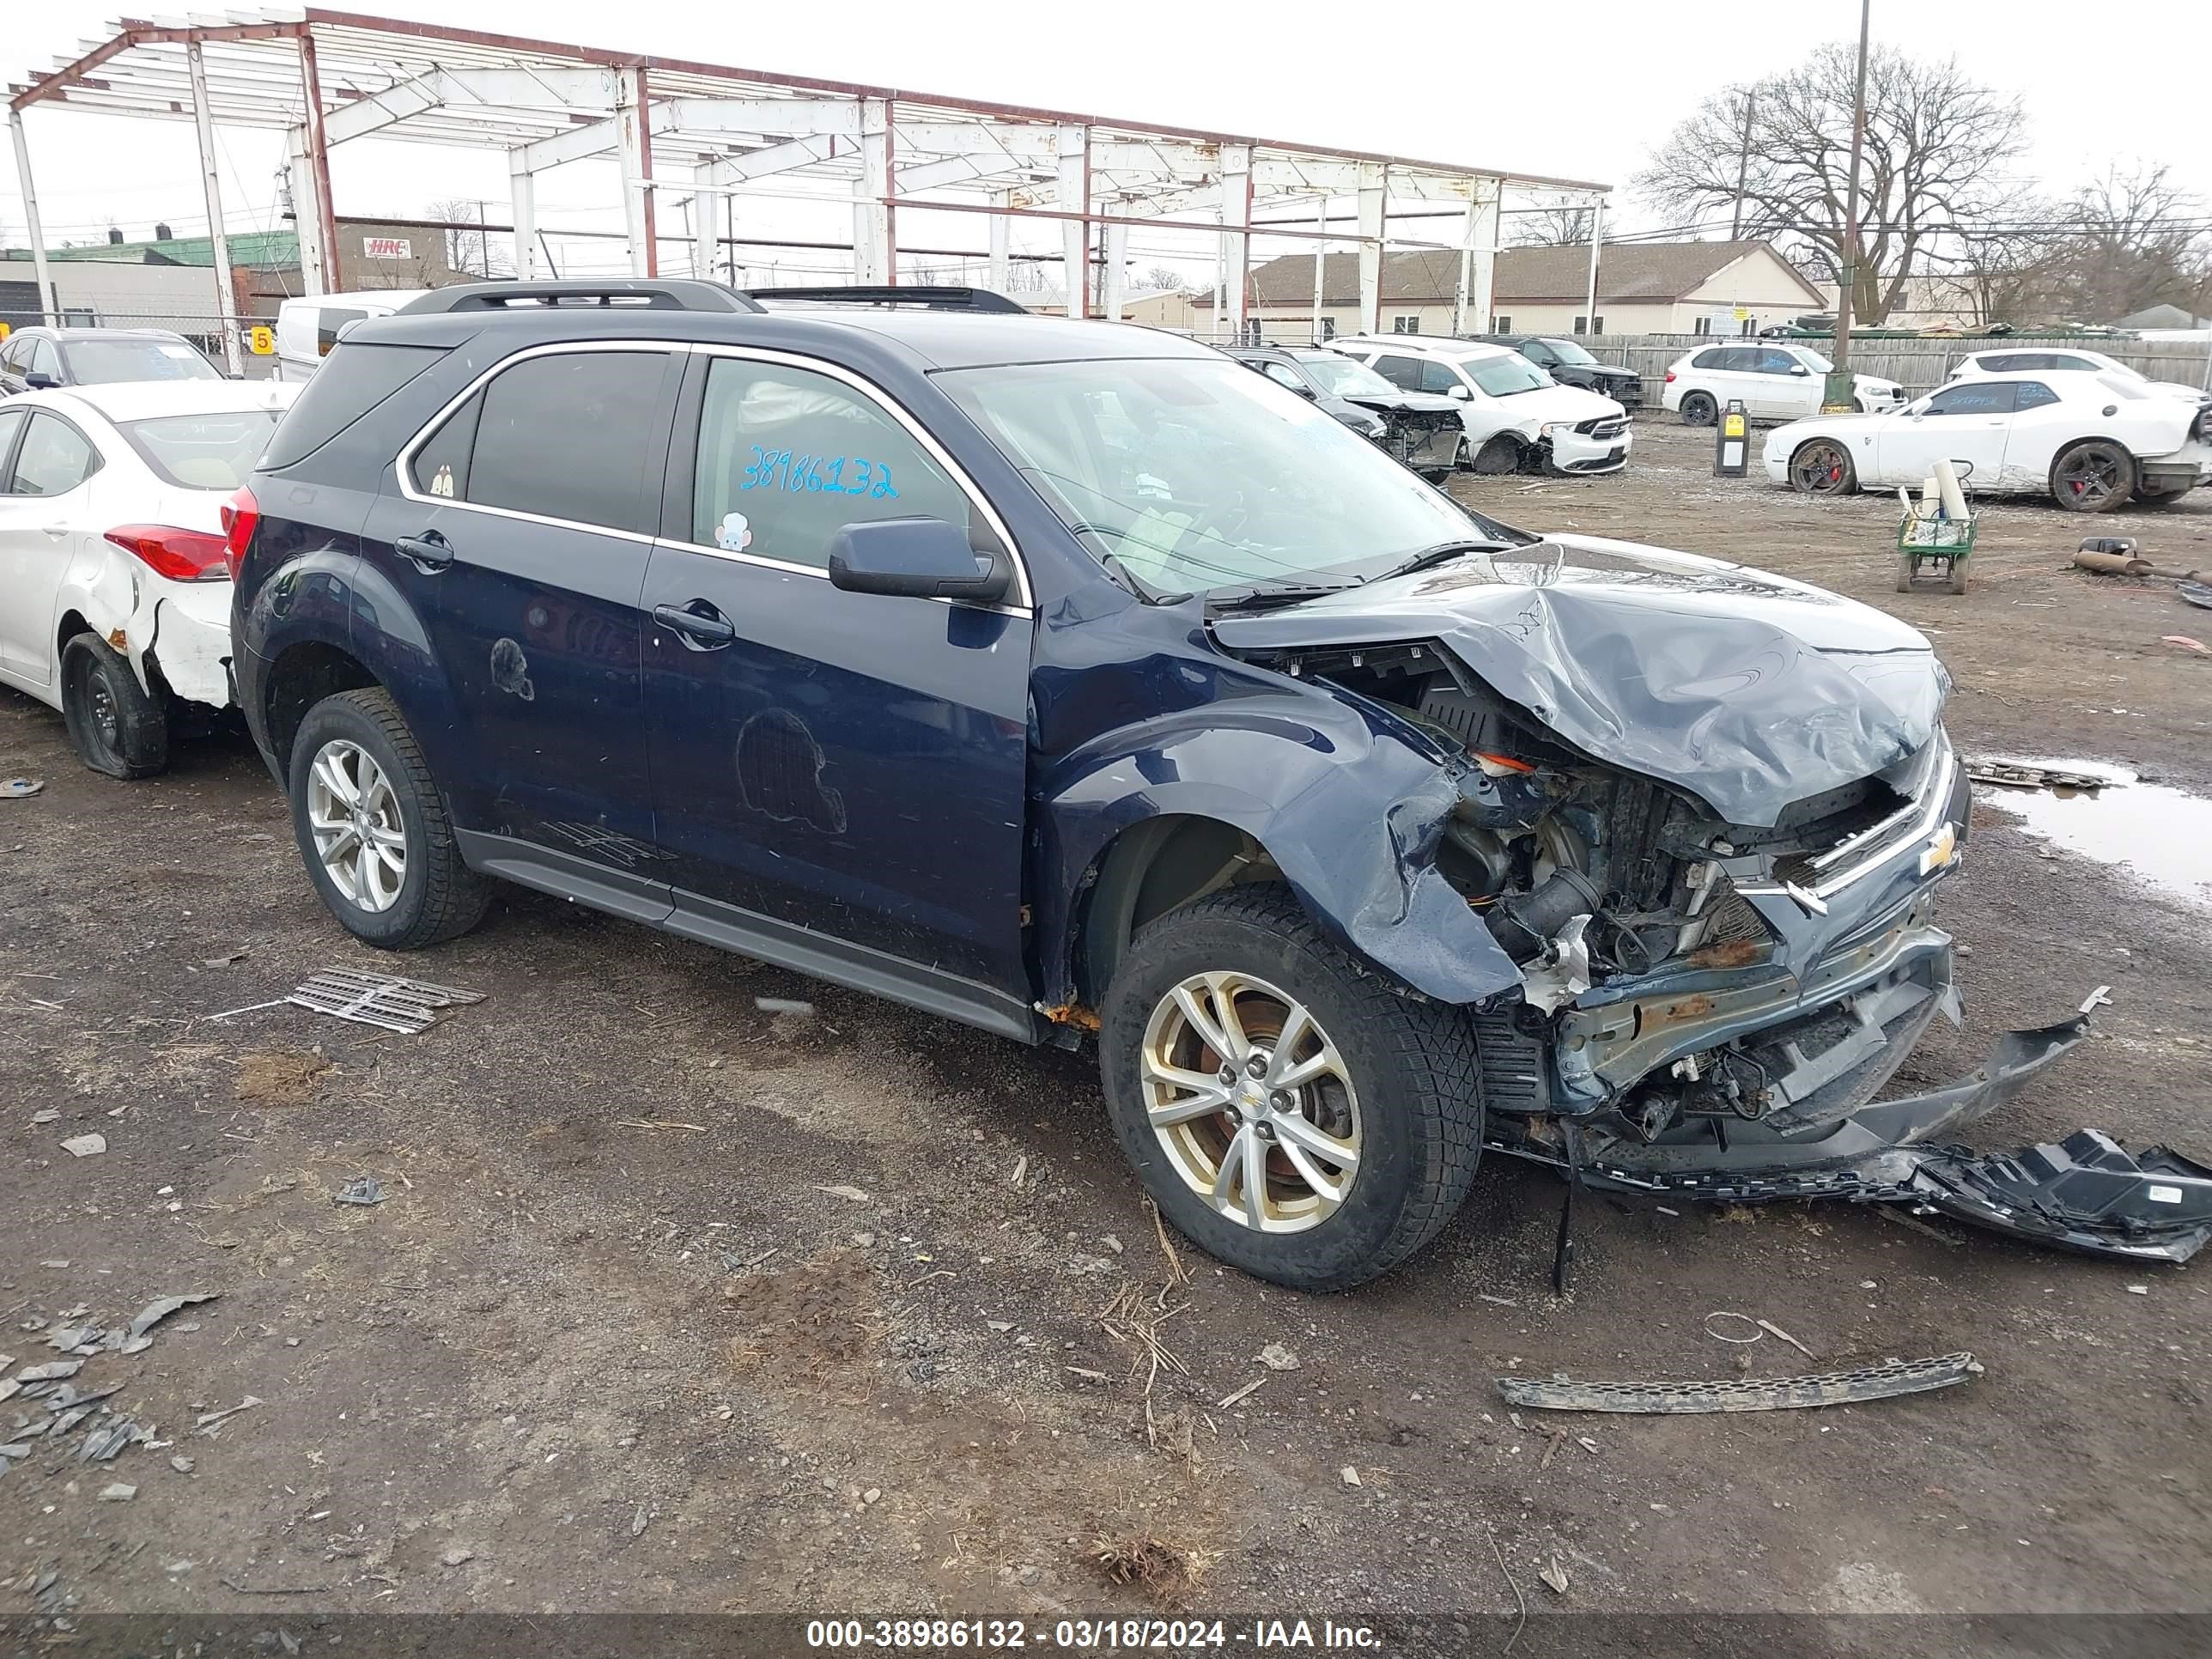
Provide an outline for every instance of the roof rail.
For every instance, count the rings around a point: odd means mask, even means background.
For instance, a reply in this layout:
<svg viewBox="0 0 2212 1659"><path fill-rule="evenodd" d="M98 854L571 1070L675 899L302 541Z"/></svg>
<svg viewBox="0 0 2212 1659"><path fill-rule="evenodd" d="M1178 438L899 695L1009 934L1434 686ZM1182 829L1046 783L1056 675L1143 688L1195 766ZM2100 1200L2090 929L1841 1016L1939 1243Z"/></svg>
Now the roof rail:
<svg viewBox="0 0 2212 1659"><path fill-rule="evenodd" d="M477 311L521 311L557 307L645 308L730 313L763 311L763 307L745 294L720 284L697 279L612 278L536 281L499 281L453 285L434 289L399 308L401 315Z"/></svg>
<svg viewBox="0 0 2212 1659"><path fill-rule="evenodd" d="M918 307L933 309L1028 315L1027 309L1008 297L988 289L952 286L835 286L831 287L785 287L747 289L744 294L753 300L807 303L831 303L883 307Z"/></svg>

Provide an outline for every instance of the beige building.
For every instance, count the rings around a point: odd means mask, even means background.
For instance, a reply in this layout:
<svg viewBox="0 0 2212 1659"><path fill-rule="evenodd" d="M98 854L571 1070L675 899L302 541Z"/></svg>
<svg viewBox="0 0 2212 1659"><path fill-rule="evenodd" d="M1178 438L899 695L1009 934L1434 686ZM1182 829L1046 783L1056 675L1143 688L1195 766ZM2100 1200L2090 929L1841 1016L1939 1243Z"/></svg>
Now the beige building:
<svg viewBox="0 0 2212 1659"><path fill-rule="evenodd" d="M1822 307L1822 294L1767 245L1755 240L1669 243L1620 243L1601 247L1595 325L1588 316L1588 246L1509 247L1496 256L1491 332L1730 335L1748 333ZM1381 331L1451 334L1461 255L1448 250L1407 250L1386 254L1382 272ZM1300 253L1271 260L1253 269L1249 310L1269 338L1310 338L1315 316L1315 258ZM1323 333L1351 333L1359 329L1358 254L1350 252L1324 255L1321 315ZM1212 295L1195 297L1198 331L1212 331Z"/></svg>

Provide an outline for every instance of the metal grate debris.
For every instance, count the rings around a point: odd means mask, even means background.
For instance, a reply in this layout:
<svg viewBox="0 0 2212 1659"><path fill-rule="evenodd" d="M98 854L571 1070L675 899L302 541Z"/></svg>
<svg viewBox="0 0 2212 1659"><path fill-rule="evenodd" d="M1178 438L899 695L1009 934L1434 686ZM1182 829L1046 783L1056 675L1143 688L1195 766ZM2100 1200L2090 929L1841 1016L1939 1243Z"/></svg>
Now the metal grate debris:
<svg viewBox="0 0 2212 1659"><path fill-rule="evenodd" d="M320 971L282 1000L324 1013L402 1034L416 1034L431 1027L441 1011L483 1000L483 994L406 979L340 969Z"/></svg>
<svg viewBox="0 0 2212 1659"><path fill-rule="evenodd" d="M1956 1386L1983 1370L1971 1353L1959 1352L1930 1358L1889 1362L1839 1370L1771 1378L1668 1382L1601 1382L1559 1377L1549 1380L1500 1376L1493 1379L1502 1395L1512 1405L1552 1410L1652 1413L1740 1412L1854 1403Z"/></svg>

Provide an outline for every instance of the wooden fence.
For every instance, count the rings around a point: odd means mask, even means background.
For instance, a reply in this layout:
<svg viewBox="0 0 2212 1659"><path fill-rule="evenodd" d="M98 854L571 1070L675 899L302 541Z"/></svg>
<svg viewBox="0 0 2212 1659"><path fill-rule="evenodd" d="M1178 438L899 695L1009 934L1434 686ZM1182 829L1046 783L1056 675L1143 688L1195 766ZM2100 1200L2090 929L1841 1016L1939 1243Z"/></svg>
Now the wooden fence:
<svg viewBox="0 0 2212 1659"><path fill-rule="evenodd" d="M1898 381L1913 396L1942 385L1960 359L1984 350L2071 348L2097 352L2133 367L2151 379L2205 386L2212 343L2203 341L2147 341L2015 337L1855 340L1850 353L1850 367L1859 374ZM1707 345L1754 343L1691 334L1585 337L1579 342L1602 361L1635 369L1643 380L1647 406L1658 406L1666 369L1683 355ZM1832 342L1814 339L1799 342L1826 354Z"/></svg>

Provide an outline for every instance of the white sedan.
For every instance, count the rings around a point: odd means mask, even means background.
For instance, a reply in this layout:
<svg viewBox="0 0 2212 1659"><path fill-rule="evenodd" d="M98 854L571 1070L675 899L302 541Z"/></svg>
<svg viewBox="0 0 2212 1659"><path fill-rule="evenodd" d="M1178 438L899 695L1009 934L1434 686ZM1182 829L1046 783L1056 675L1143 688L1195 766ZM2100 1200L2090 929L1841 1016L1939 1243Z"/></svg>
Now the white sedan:
<svg viewBox="0 0 2212 1659"><path fill-rule="evenodd" d="M2048 494L2060 507L2081 512L2105 512L2136 501L2170 500L2212 478L2212 404L2188 404L2111 375L2014 374L1952 382L1892 413L1814 417L1779 427L1766 435L1762 456L1770 477L1811 495L1841 495L1860 489L1920 488L1938 459L1969 463L1968 487L1979 493Z"/></svg>
<svg viewBox="0 0 2212 1659"><path fill-rule="evenodd" d="M185 704L216 711L230 704L229 579L221 509L246 477L299 387L273 382L193 381L117 383L27 393L0 402L0 680L61 709L72 742L88 768L120 779L147 777L167 765L172 717Z"/></svg>
<svg viewBox="0 0 2212 1659"><path fill-rule="evenodd" d="M2101 373L2136 384L2140 388L2192 402L2202 401L2206 392L2201 386L2174 381L2152 380L2135 368L2106 354L2072 348L2023 347L1986 350L1964 357L1947 378L1952 380L2015 373Z"/></svg>

